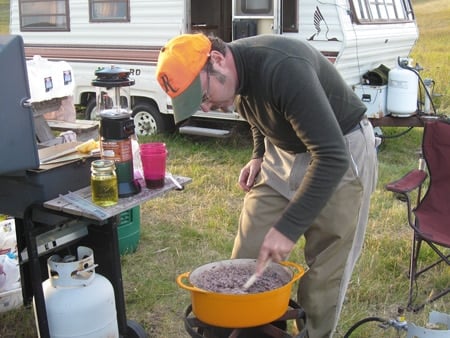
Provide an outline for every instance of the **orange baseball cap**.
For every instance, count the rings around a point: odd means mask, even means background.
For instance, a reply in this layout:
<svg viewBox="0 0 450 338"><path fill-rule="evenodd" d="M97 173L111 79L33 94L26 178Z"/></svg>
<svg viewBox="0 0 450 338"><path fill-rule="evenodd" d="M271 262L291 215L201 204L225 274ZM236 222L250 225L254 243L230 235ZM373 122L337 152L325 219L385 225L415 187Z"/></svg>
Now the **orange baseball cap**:
<svg viewBox="0 0 450 338"><path fill-rule="evenodd" d="M171 97L174 112L175 124L190 117L198 110L201 104L202 94L201 83L199 74L209 58L211 49L211 43L207 36L203 34L183 34L172 39L160 50L156 72L156 77L163 90Z"/></svg>

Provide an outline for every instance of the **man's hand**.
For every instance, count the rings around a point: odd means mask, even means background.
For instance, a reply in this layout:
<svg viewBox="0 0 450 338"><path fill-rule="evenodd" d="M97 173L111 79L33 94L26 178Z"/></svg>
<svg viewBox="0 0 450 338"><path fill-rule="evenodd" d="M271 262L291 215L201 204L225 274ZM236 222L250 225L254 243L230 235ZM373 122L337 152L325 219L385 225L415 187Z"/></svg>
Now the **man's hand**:
<svg viewBox="0 0 450 338"><path fill-rule="evenodd" d="M250 190L254 183L256 177L260 171L262 162L264 160L261 158L256 158L258 159L253 159L248 162L241 170L239 177L239 184L242 189L247 192Z"/></svg>
<svg viewBox="0 0 450 338"><path fill-rule="evenodd" d="M267 263L271 260L274 262L279 262L284 260L288 257L294 246L296 242L292 242L292 241L277 230L272 227L266 235L260 249L259 255L257 261L256 272L259 276L263 271Z"/></svg>

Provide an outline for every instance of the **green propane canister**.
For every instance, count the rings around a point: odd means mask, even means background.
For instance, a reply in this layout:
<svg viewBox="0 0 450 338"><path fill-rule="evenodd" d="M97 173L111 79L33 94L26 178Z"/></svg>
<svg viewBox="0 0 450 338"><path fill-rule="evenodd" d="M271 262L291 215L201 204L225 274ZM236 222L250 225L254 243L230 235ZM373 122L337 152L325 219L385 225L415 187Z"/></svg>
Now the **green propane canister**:
<svg viewBox="0 0 450 338"><path fill-rule="evenodd" d="M120 216L120 223L117 228L119 244L119 250L121 255L129 254L135 252L138 246L140 237L140 205L121 213Z"/></svg>

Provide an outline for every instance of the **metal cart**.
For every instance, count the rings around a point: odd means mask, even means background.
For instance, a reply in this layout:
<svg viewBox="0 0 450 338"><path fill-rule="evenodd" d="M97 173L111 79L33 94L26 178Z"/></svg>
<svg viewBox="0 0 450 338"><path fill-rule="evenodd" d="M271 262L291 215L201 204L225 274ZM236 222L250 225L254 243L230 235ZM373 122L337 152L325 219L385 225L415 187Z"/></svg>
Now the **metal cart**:
<svg viewBox="0 0 450 338"><path fill-rule="evenodd" d="M42 283L48 277L45 265L48 257L52 254L66 250L73 252L75 246L84 245L93 249L98 266L97 271L111 282L114 290L118 327L120 336L132 338L136 337L143 338L147 336L143 328L137 323L126 318L125 298L123 289L117 228L119 224L121 213L172 190L179 188L171 180L167 179L163 188L152 190L143 187L140 193L131 197L119 199L119 203L115 206L101 209L106 213L100 216L93 214L84 208L68 202L64 197L59 197L40 203L34 203L25 208L23 218L16 218L16 226L22 282L22 291L25 305L31 303L34 297L36 309L36 316L40 337L50 337L44 297ZM72 193L88 201L90 200L90 187L85 187ZM190 178L180 177L174 177L181 186L189 182Z"/></svg>

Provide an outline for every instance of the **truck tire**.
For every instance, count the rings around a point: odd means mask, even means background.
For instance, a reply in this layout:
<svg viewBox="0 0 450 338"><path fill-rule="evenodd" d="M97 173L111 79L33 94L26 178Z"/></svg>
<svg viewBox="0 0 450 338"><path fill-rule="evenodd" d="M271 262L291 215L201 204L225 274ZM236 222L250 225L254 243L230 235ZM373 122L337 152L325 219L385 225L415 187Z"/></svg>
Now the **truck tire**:
<svg viewBox="0 0 450 338"><path fill-rule="evenodd" d="M88 120L100 120L100 116L98 116L96 106L96 99L95 97L91 99L90 99L87 104L85 110L85 119Z"/></svg>
<svg viewBox="0 0 450 338"><path fill-rule="evenodd" d="M166 116L160 113L157 108L152 105L148 104L137 104L133 109L132 115L134 119L135 129L136 135L140 136L144 136L170 132L173 128L173 119L171 119L171 116Z"/></svg>

